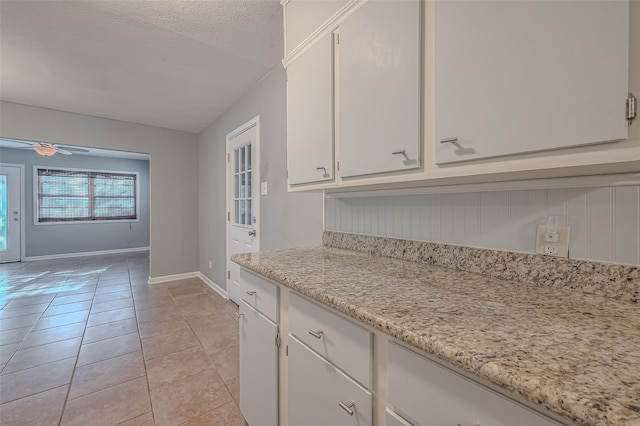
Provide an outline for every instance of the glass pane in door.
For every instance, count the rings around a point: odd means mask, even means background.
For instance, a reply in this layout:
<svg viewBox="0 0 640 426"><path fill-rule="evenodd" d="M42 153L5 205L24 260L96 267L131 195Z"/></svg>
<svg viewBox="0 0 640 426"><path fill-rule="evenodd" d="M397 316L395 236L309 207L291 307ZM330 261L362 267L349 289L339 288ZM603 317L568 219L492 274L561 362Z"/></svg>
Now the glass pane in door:
<svg viewBox="0 0 640 426"><path fill-rule="evenodd" d="M252 153L252 148L250 143L234 149L234 175L233 179L234 189L233 187L234 200L233 204L234 210L233 216L235 225L247 225L251 226L253 222L251 198L252 196L252 161L251 157Z"/></svg>

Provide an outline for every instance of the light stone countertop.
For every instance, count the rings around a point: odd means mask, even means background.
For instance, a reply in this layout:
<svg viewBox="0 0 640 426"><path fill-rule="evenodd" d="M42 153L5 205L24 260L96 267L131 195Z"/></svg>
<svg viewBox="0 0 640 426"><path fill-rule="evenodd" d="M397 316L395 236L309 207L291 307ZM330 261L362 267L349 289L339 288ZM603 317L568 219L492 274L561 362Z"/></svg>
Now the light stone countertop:
<svg viewBox="0 0 640 426"><path fill-rule="evenodd" d="M327 247L233 255L233 261L262 275L505 389L516 393L580 424L640 426L640 307L635 303L615 300L574 291L534 285L419 263Z"/></svg>

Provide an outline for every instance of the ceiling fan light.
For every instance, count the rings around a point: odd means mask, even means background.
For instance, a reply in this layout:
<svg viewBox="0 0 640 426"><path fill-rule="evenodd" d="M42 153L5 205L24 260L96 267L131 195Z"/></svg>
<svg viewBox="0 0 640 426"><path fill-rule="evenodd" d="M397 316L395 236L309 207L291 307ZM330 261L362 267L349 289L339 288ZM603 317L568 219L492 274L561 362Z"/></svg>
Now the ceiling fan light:
<svg viewBox="0 0 640 426"><path fill-rule="evenodd" d="M34 150L40 155L47 157L53 156L57 151L57 148L50 146L45 145L42 145L38 146L34 146Z"/></svg>

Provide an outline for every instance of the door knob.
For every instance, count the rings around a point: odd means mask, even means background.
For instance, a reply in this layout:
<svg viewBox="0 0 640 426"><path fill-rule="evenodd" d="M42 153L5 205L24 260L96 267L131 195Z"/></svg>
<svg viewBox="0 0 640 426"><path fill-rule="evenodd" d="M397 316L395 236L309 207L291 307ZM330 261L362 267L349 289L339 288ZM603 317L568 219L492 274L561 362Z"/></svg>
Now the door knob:
<svg viewBox="0 0 640 426"><path fill-rule="evenodd" d="M18 214L20 212L16 211L11 212L14 214Z"/></svg>
<svg viewBox="0 0 640 426"><path fill-rule="evenodd" d="M251 236L255 237L256 235L257 234L255 229L252 230L248 232L248 235Z"/></svg>

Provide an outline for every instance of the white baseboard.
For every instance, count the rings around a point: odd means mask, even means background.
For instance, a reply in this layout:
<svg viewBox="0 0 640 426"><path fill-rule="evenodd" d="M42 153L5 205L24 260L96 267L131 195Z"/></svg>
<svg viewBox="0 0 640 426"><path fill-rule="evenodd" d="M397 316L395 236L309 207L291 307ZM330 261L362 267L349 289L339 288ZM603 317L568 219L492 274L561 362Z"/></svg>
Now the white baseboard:
<svg viewBox="0 0 640 426"><path fill-rule="evenodd" d="M171 275L149 278L149 283L150 285L180 280L192 278L198 278L208 285L211 289L215 291L222 297L228 299L227 292L220 287L214 282L201 272L197 271L195 272L191 272Z"/></svg>
<svg viewBox="0 0 640 426"><path fill-rule="evenodd" d="M155 277L150 277L148 283L151 284L156 284L174 281L191 278L199 278L199 272L195 271L196 272L191 272L178 274L170 275Z"/></svg>
<svg viewBox="0 0 640 426"><path fill-rule="evenodd" d="M52 260L58 259L79 257L103 255L118 254L135 252L148 251L150 250L150 247L139 247L135 248L118 249L97 251L85 252L79 252L59 254L52 255L32 256L23 257L22 261L29 261Z"/></svg>
<svg viewBox="0 0 640 426"><path fill-rule="evenodd" d="M201 272L199 272L199 278L215 291L222 297L228 300L228 296L227 291L224 290L214 282L207 277Z"/></svg>

